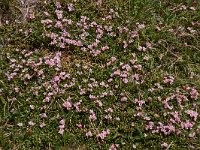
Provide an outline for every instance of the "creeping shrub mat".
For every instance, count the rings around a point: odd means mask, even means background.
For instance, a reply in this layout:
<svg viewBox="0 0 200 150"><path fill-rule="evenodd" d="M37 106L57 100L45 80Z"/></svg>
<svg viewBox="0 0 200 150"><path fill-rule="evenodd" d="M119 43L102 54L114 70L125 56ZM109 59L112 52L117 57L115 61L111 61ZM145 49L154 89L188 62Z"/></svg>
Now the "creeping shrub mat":
<svg viewBox="0 0 200 150"><path fill-rule="evenodd" d="M0 149L5 150L115 150L158 150L162 149L173 150L200 149L200 98L199 94L200 88L200 1L190 0L185 1L175 0L164 1L154 0L79 0L39 1L27 1L22 9L19 1L0 2L2 17L7 9L10 13L0 19L0 103ZM19 18L20 11L25 13Z"/></svg>

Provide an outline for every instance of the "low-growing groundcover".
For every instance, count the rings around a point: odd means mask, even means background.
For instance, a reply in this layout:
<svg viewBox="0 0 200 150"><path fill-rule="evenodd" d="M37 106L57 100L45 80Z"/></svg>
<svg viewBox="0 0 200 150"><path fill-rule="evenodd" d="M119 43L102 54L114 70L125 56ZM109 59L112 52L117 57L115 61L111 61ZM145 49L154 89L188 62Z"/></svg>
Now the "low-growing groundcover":
<svg viewBox="0 0 200 150"><path fill-rule="evenodd" d="M200 101L199 95L200 85L200 29L200 9L198 1L190 1L184 2L180 1L134 0L125 1L119 0L100 0L94 1L84 0L64 1L54 1L44 6L45 10L37 14L30 12L27 23L22 25L13 25L1 27L2 39L1 37L0 75L0 149L108 149L112 150L121 149L127 150L132 149L200 149L200 126L199 109Z"/></svg>

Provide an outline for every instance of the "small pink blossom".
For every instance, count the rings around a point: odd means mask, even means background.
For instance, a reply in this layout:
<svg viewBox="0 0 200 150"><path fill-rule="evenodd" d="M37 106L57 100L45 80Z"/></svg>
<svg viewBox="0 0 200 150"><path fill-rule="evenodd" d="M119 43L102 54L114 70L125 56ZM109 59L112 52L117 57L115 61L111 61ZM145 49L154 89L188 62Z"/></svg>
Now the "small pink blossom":
<svg viewBox="0 0 200 150"><path fill-rule="evenodd" d="M197 90L194 88L192 88L190 93L191 97L191 98L196 100L197 99L199 94Z"/></svg>
<svg viewBox="0 0 200 150"><path fill-rule="evenodd" d="M103 46L101 50L104 51L109 50L109 47L108 46L104 46L104 48Z"/></svg>
<svg viewBox="0 0 200 150"><path fill-rule="evenodd" d="M193 132L189 134L189 137L192 138L197 134L194 132Z"/></svg>
<svg viewBox="0 0 200 150"><path fill-rule="evenodd" d="M39 115L41 116L39 117L43 118L47 118L47 117L46 113L43 113Z"/></svg>
<svg viewBox="0 0 200 150"><path fill-rule="evenodd" d="M59 125L60 130L61 129L64 129L65 128L65 124L61 125Z"/></svg>
<svg viewBox="0 0 200 150"><path fill-rule="evenodd" d="M65 123L65 120L63 118L62 121L61 119L59 123L62 125L66 124Z"/></svg>
<svg viewBox="0 0 200 150"><path fill-rule="evenodd" d="M137 23L138 27L138 29L144 29L145 27L145 25L143 24Z"/></svg>
<svg viewBox="0 0 200 150"><path fill-rule="evenodd" d="M60 2L56 2L55 5L57 8L61 8L61 6Z"/></svg>
<svg viewBox="0 0 200 150"><path fill-rule="evenodd" d="M168 144L164 142L164 143L161 144L162 149L163 148L167 148L169 145Z"/></svg>
<svg viewBox="0 0 200 150"><path fill-rule="evenodd" d="M42 128L46 126L46 124L44 122L40 124L40 128Z"/></svg>
<svg viewBox="0 0 200 150"><path fill-rule="evenodd" d="M194 121L196 121L198 116L198 112L191 110L187 110L186 112L188 115L194 119Z"/></svg>
<svg viewBox="0 0 200 150"><path fill-rule="evenodd" d="M177 122L179 123L180 121L181 123L181 120L179 116L179 113L175 111L176 112L172 112L171 115L173 115L174 119L171 119L171 121L175 122L173 123Z"/></svg>
<svg viewBox="0 0 200 150"><path fill-rule="evenodd" d="M129 81L127 78L124 78L123 81L126 85Z"/></svg>
<svg viewBox="0 0 200 150"><path fill-rule="evenodd" d="M89 120L94 121L97 119L97 118L93 110L90 110L90 113Z"/></svg>
<svg viewBox="0 0 200 150"><path fill-rule="evenodd" d="M74 11L74 8L72 3L71 3L67 4L67 5L69 12Z"/></svg>
<svg viewBox="0 0 200 150"><path fill-rule="evenodd" d="M59 132L58 133L62 135L64 134L64 129L59 129Z"/></svg>
<svg viewBox="0 0 200 150"><path fill-rule="evenodd" d="M34 105L30 105L30 107L33 111L35 108L35 106Z"/></svg>
<svg viewBox="0 0 200 150"><path fill-rule="evenodd" d="M145 126L147 127L144 129L148 130L151 129L152 130L154 126L154 122L149 122L149 124Z"/></svg>
<svg viewBox="0 0 200 150"><path fill-rule="evenodd" d="M82 128L84 126L80 123L75 125L79 128Z"/></svg>
<svg viewBox="0 0 200 150"><path fill-rule="evenodd" d="M169 105L167 100L165 100L164 102L163 100L164 108L171 110L174 109L172 108L174 107Z"/></svg>
<svg viewBox="0 0 200 150"><path fill-rule="evenodd" d="M134 65L133 67L138 70L142 70L142 65L137 64L139 65Z"/></svg>
<svg viewBox="0 0 200 150"><path fill-rule="evenodd" d="M66 101L63 103L63 107L64 107L68 110L70 110L72 106L71 102L70 101Z"/></svg>
<svg viewBox="0 0 200 150"><path fill-rule="evenodd" d="M63 14L62 13L64 12L57 10L55 12L57 16L58 21L59 20L63 18Z"/></svg>
<svg viewBox="0 0 200 150"><path fill-rule="evenodd" d="M63 29L63 25L62 25L61 21L57 21L55 25L56 29L57 28Z"/></svg>
<svg viewBox="0 0 200 150"><path fill-rule="evenodd" d="M99 137L102 141L109 133L110 135L110 130L108 128L107 130L103 131L99 134L96 136Z"/></svg>
<svg viewBox="0 0 200 150"><path fill-rule="evenodd" d="M52 23L53 21L49 19L45 19L47 20L41 20L42 25L43 24L47 24L48 25Z"/></svg>
<svg viewBox="0 0 200 150"><path fill-rule="evenodd" d="M120 145L116 144L112 144L109 149L110 150L117 150L117 147Z"/></svg>
<svg viewBox="0 0 200 150"><path fill-rule="evenodd" d="M45 12L43 13L47 16L49 16L51 15L47 12Z"/></svg>
<svg viewBox="0 0 200 150"><path fill-rule="evenodd" d="M46 103L50 102L51 98L50 100L50 97L47 96L44 100L44 102L48 102Z"/></svg>
<svg viewBox="0 0 200 150"><path fill-rule="evenodd" d="M190 122L188 119L186 122L181 122L181 125L184 130L184 128L187 129L192 129L193 125L194 127L194 122Z"/></svg>
<svg viewBox="0 0 200 150"><path fill-rule="evenodd" d="M60 81L60 77L59 76L55 76L53 79L54 82L59 82Z"/></svg>
<svg viewBox="0 0 200 150"><path fill-rule="evenodd" d="M113 111L113 109L111 108L109 108L105 110L105 112L110 113L114 112Z"/></svg>
<svg viewBox="0 0 200 150"><path fill-rule="evenodd" d="M97 0L96 4L98 5L102 5L102 0Z"/></svg>
<svg viewBox="0 0 200 150"><path fill-rule="evenodd" d="M27 123L31 126L34 126L36 124L32 121L30 121Z"/></svg>
<svg viewBox="0 0 200 150"><path fill-rule="evenodd" d="M170 76L167 77L166 75L163 80L165 84L166 83L172 84L174 81L174 77Z"/></svg>
<svg viewBox="0 0 200 150"><path fill-rule="evenodd" d="M91 131L88 131L86 134L87 137L92 137L93 135Z"/></svg>
<svg viewBox="0 0 200 150"><path fill-rule="evenodd" d="M128 98L124 96L124 97L121 98L122 103L123 102L125 102L129 99Z"/></svg>
<svg viewBox="0 0 200 150"><path fill-rule="evenodd" d="M123 41L123 45L124 43L123 48L127 48L128 47L128 43L125 41Z"/></svg>

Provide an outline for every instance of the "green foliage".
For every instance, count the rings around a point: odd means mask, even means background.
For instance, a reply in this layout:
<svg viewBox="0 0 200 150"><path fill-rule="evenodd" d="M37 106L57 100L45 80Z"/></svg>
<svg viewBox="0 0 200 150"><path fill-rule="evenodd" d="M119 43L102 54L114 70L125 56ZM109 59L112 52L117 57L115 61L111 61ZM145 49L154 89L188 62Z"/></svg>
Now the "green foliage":
<svg viewBox="0 0 200 150"><path fill-rule="evenodd" d="M0 3L0 7L4 10L9 10L10 9L10 5L12 2L12 0L1 0Z"/></svg>

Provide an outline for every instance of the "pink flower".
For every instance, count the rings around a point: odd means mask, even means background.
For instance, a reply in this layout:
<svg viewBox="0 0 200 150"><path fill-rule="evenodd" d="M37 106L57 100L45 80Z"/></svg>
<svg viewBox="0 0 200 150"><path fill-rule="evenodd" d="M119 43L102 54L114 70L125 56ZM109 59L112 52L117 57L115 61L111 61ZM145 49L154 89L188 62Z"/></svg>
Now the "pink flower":
<svg viewBox="0 0 200 150"><path fill-rule="evenodd" d="M64 129L65 127L64 123L63 125L59 125L60 130L61 129Z"/></svg>
<svg viewBox="0 0 200 150"><path fill-rule="evenodd" d="M102 5L102 0L97 0L96 4L98 5Z"/></svg>
<svg viewBox="0 0 200 150"><path fill-rule="evenodd" d="M187 110L186 112L189 116L190 114L190 118L191 116L194 120L195 121L196 121L198 116L198 112L191 110Z"/></svg>
<svg viewBox="0 0 200 150"><path fill-rule="evenodd" d="M44 102L48 102L46 103L50 102L50 97L46 97L44 100Z"/></svg>
<svg viewBox="0 0 200 150"><path fill-rule="evenodd" d="M137 23L138 27L138 29L144 29L145 27L145 25L143 24Z"/></svg>
<svg viewBox="0 0 200 150"><path fill-rule="evenodd" d="M72 106L71 102L70 101L66 101L63 103L63 107L64 107L68 110L70 110Z"/></svg>
<svg viewBox="0 0 200 150"><path fill-rule="evenodd" d="M131 38L133 39L137 37L138 37L138 32L134 31L132 31L131 34Z"/></svg>
<svg viewBox="0 0 200 150"><path fill-rule="evenodd" d="M104 46L104 48L103 46L101 50L104 51L108 50L110 48L108 46Z"/></svg>
<svg viewBox="0 0 200 150"><path fill-rule="evenodd" d="M162 149L163 148L167 148L168 146L168 144L164 142L164 143L161 144Z"/></svg>
<svg viewBox="0 0 200 150"><path fill-rule="evenodd" d="M62 13L64 12L57 10L55 12L57 16L57 20L58 18L59 20L63 18L63 14Z"/></svg>
<svg viewBox="0 0 200 150"><path fill-rule="evenodd" d="M46 59L45 61L45 65L46 64L52 67L54 64L53 60L51 59Z"/></svg>
<svg viewBox="0 0 200 150"><path fill-rule="evenodd" d="M62 25L61 21L57 21L55 25L56 29L57 28L63 29L63 25Z"/></svg>
<svg viewBox="0 0 200 150"><path fill-rule="evenodd" d="M32 121L30 121L27 123L31 126L34 126L36 124Z"/></svg>
<svg viewBox="0 0 200 150"><path fill-rule="evenodd" d="M92 100L96 98L94 95L89 95L89 98Z"/></svg>
<svg viewBox="0 0 200 150"><path fill-rule="evenodd" d="M95 114L91 114L90 113L89 120L95 121L97 119Z"/></svg>
<svg viewBox="0 0 200 150"><path fill-rule="evenodd" d="M42 75L44 72L42 69L38 71L38 76Z"/></svg>
<svg viewBox="0 0 200 150"><path fill-rule="evenodd" d="M121 71L119 70L117 70L113 72L113 75L120 75Z"/></svg>
<svg viewBox="0 0 200 150"><path fill-rule="evenodd" d="M118 145L114 144L112 144L109 149L110 150L117 150Z"/></svg>
<svg viewBox="0 0 200 150"><path fill-rule="evenodd" d="M64 131L64 129L59 129L59 132L58 133L62 135L63 135Z"/></svg>
<svg viewBox="0 0 200 150"><path fill-rule="evenodd" d="M51 15L47 12L45 12L43 13L47 16L49 16Z"/></svg>
<svg viewBox="0 0 200 150"><path fill-rule="evenodd" d="M62 21L65 23L69 24L67 25L72 25L72 20L70 19L63 19Z"/></svg>
<svg viewBox="0 0 200 150"><path fill-rule="evenodd" d="M92 137L92 132L90 131L89 130L86 134L87 137Z"/></svg>
<svg viewBox="0 0 200 150"><path fill-rule="evenodd" d="M96 50L94 53L94 56L96 56L100 54L102 52L100 50Z"/></svg>
<svg viewBox="0 0 200 150"><path fill-rule="evenodd" d="M100 100L96 100L95 103L96 104L100 107L104 106L103 105L103 104Z"/></svg>
<svg viewBox="0 0 200 150"><path fill-rule="evenodd" d="M68 3L70 4L67 4L68 9L70 12L74 10L73 4L72 3Z"/></svg>
<svg viewBox="0 0 200 150"><path fill-rule="evenodd" d="M108 128L107 130L103 131L99 134L96 136L99 137L102 141L109 133L110 135L110 130Z"/></svg>
<svg viewBox="0 0 200 150"><path fill-rule="evenodd" d="M164 102L163 100L164 108L171 110L174 109L172 108L174 107L169 105L167 100L165 100Z"/></svg>
<svg viewBox="0 0 200 150"><path fill-rule="evenodd" d="M129 82L127 78L124 78L123 81L126 85L128 82Z"/></svg>
<svg viewBox="0 0 200 150"><path fill-rule="evenodd" d="M188 129L192 129L192 128L194 125L194 123L189 121L188 119L186 122L181 122L182 129L183 128Z"/></svg>
<svg viewBox="0 0 200 150"><path fill-rule="evenodd" d="M180 122L181 120L179 116L179 113L175 111L176 112L172 112L171 115L173 115L175 123L176 122Z"/></svg>
<svg viewBox="0 0 200 150"><path fill-rule="evenodd" d="M132 70L129 64L126 64L122 66L122 69L126 69L126 71L131 71Z"/></svg>
<svg viewBox="0 0 200 150"><path fill-rule="evenodd" d="M84 47L83 47L80 49L84 52L86 52L88 50Z"/></svg>
<svg viewBox="0 0 200 150"><path fill-rule="evenodd" d="M133 67L138 70L142 70L142 65L134 65Z"/></svg>
<svg viewBox="0 0 200 150"><path fill-rule="evenodd" d="M128 47L128 43L125 41L123 41L123 45L124 44L123 48L127 48Z"/></svg>
<svg viewBox="0 0 200 150"><path fill-rule="evenodd" d="M61 8L61 6L60 2L56 2L55 5L57 8Z"/></svg>
<svg viewBox="0 0 200 150"><path fill-rule="evenodd" d="M110 113L114 112L113 111L113 109L111 108L109 108L105 110L105 112Z"/></svg>
<svg viewBox="0 0 200 150"><path fill-rule="evenodd" d="M46 126L46 124L44 122L40 124L40 128L42 128Z"/></svg>
<svg viewBox="0 0 200 150"><path fill-rule="evenodd" d="M121 99L122 102L125 102L129 99L127 97L123 96Z"/></svg>
<svg viewBox="0 0 200 150"><path fill-rule="evenodd" d="M169 125L167 126L163 126L163 129L160 130L166 135L168 135L175 132L175 127L173 125Z"/></svg>
<svg viewBox="0 0 200 150"><path fill-rule="evenodd" d="M83 127L81 123L75 125L79 128L82 128Z"/></svg>
<svg viewBox="0 0 200 150"><path fill-rule="evenodd" d="M35 106L34 105L30 105L30 107L33 111L35 108Z"/></svg>
<svg viewBox="0 0 200 150"><path fill-rule="evenodd" d="M65 120L63 118L62 121L61 119L59 123L62 125L66 124L65 123Z"/></svg>
<svg viewBox="0 0 200 150"><path fill-rule="evenodd" d="M143 107L141 106L146 103L145 102L144 100L140 100L136 99L135 102L140 106L138 107Z"/></svg>
<svg viewBox="0 0 200 150"><path fill-rule="evenodd" d="M197 134L194 132L192 133L191 134L190 132L189 137L192 138Z"/></svg>
<svg viewBox="0 0 200 150"><path fill-rule="evenodd" d="M112 117L109 113L107 116L106 114L104 118L108 120L112 120Z"/></svg>
<svg viewBox="0 0 200 150"><path fill-rule="evenodd" d="M155 122L149 122L149 124L145 126L147 127L145 128L146 130L153 129L154 123Z"/></svg>
<svg viewBox="0 0 200 150"><path fill-rule="evenodd" d="M90 110L90 113L89 120L94 121L97 119L97 118L93 110Z"/></svg>
<svg viewBox="0 0 200 150"><path fill-rule="evenodd" d="M113 81L113 79L111 78L109 79L108 80L109 83Z"/></svg>
<svg viewBox="0 0 200 150"><path fill-rule="evenodd" d="M150 42L146 42L146 46L147 48L152 49L152 44Z"/></svg>
<svg viewBox="0 0 200 150"><path fill-rule="evenodd" d="M163 80L164 83L167 83L172 84L174 81L174 77L170 76L169 77L165 76Z"/></svg>
<svg viewBox="0 0 200 150"><path fill-rule="evenodd" d="M47 20L41 20L42 25L43 24L47 24L48 25L52 23L53 21L49 19L45 19Z"/></svg>
<svg viewBox="0 0 200 150"><path fill-rule="evenodd" d="M59 82L60 81L60 77L59 76L55 76L53 79L54 82Z"/></svg>
<svg viewBox="0 0 200 150"><path fill-rule="evenodd" d="M190 93L191 97L191 98L196 100L197 99L199 94L197 90L194 88L192 88Z"/></svg>
<svg viewBox="0 0 200 150"><path fill-rule="evenodd" d="M47 117L46 113L43 113L39 115L41 116L39 117L43 118L47 118Z"/></svg>

